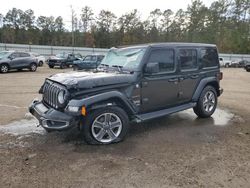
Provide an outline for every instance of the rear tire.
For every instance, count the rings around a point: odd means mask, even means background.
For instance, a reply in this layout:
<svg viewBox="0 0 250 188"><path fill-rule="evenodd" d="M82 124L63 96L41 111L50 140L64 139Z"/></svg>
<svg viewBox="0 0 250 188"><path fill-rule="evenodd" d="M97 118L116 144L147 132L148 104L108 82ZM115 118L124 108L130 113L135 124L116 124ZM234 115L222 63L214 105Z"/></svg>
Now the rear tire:
<svg viewBox="0 0 250 188"><path fill-rule="evenodd" d="M54 65L49 65L49 68L54 68Z"/></svg>
<svg viewBox="0 0 250 188"><path fill-rule="evenodd" d="M7 73L9 70L9 66L6 64L1 64L0 67L0 72L3 73Z"/></svg>
<svg viewBox="0 0 250 188"><path fill-rule="evenodd" d="M196 106L193 108L194 112L198 117L203 118L207 118L211 116L214 112L216 110L217 104L217 93L214 87L210 86L206 86L203 90L200 96Z"/></svg>
<svg viewBox="0 0 250 188"><path fill-rule="evenodd" d="M79 67L77 65L73 65L73 70L75 71L79 70Z"/></svg>
<svg viewBox="0 0 250 188"><path fill-rule="evenodd" d="M64 63L61 63L60 68L63 69L67 67L68 66Z"/></svg>
<svg viewBox="0 0 250 188"><path fill-rule="evenodd" d="M81 134L82 134L85 141L89 144L96 144L94 145L107 144L116 143L122 141L127 134L130 126L128 117L125 111L119 107L109 107L107 108L103 108L90 112L83 121L81 126L80 127Z"/></svg>
<svg viewBox="0 0 250 188"><path fill-rule="evenodd" d="M37 64L35 63L31 63L30 67L30 71L33 72L35 72L37 69Z"/></svg>
<svg viewBox="0 0 250 188"><path fill-rule="evenodd" d="M39 61L39 66L42 67L43 65L43 61Z"/></svg>

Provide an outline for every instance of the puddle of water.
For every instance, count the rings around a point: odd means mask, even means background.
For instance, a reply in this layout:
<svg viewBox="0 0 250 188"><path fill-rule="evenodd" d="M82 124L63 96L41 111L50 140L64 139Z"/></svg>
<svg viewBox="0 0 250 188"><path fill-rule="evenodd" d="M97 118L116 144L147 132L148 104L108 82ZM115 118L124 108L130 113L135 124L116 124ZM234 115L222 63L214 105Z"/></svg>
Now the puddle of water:
<svg viewBox="0 0 250 188"><path fill-rule="evenodd" d="M42 135L46 134L46 132L42 127L38 127L36 126L38 122L35 118L30 118L29 116L25 119L18 121L2 126L0 124L0 132L4 133L5 134L9 134L20 137L20 139L29 135L30 134L34 133ZM218 108L212 116L212 120L214 121L208 121L208 123L211 123L216 126L224 126L228 125L229 122L234 116L235 115L226 110L219 109ZM197 119L197 117L191 109L184 111L171 116L175 119L178 120L178 119L185 120L193 121Z"/></svg>
<svg viewBox="0 0 250 188"><path fill-rule="evenodd" d="M9 124L2 126L0 126L0 132L4 133L5 134L10 134L15 136L19 136L26 135L33 133L40 134L45 134L46 132L42 127L38 127L36 126L38 122L37 120L33 118L34 119L28 119L30 120L25 119L18 121L13 122Z"/></svg>
<svg viewBox="0 0 250 188"><path fill-rule="evenodd" d="M213 125L218 126L227 126L231 119L232 120L235 115L232 113L226 110L224 110L217 108L215 112L214 113L211 118L213 119ZM194 110L191 109L178 113L178 116L183 119L186 119L193 120L197 119L197 117L193 111Z"/></svg>

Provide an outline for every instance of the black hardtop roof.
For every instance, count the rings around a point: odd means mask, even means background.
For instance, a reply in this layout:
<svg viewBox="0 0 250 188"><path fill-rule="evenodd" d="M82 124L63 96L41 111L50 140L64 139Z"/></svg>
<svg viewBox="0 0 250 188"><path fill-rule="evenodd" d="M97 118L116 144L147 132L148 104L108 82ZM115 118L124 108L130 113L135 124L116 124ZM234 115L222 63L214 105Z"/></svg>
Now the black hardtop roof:
<svg viewBox="0 0 250 188"><path fill-rule="evenodd" d="M139 47L171 47L169 46L174 47L216 47L216 45L214 44L197 43L190 43L174 42L166 42L164 43L153 43L141 44L126 46L121 46L120 48L126 47L130 47L134 48Z"/></svg>

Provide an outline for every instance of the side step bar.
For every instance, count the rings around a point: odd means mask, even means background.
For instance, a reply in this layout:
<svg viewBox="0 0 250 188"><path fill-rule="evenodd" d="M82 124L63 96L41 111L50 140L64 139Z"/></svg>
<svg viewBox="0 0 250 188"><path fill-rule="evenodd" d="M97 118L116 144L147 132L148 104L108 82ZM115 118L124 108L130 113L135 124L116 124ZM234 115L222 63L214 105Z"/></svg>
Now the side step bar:
<svg viewBox="0 0 250 188"><path fill-rule="evenodd" d="M196 103L187 103L189 104L184 104L179 106L170 108L157 111L147 113L143 114L141 114L134 116L137 118L135 118L137 123L145 121L152 119L161 117L167 115L177 112L182 111L187 109L192 108L196 106Z"/></svg>

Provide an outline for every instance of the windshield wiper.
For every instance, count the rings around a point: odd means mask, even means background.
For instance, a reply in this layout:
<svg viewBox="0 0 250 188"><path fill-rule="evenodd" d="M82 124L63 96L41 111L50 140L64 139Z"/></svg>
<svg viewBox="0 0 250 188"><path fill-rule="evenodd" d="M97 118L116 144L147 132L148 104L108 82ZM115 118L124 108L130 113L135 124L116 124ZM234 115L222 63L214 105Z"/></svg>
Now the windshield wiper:
<svg viewBox="0 0 250 188"><path fill-rule="evenodd" d="M109 65L107 64L99 64L105 67L109 67Z"/></svg>
<svg viewBox="0 0 250 188"><path fill-rule="evenodd" d="M116 65L112 65L112 67L117 68L117 70L120 72L124 72L122 70L123 66Z"/></svg>

